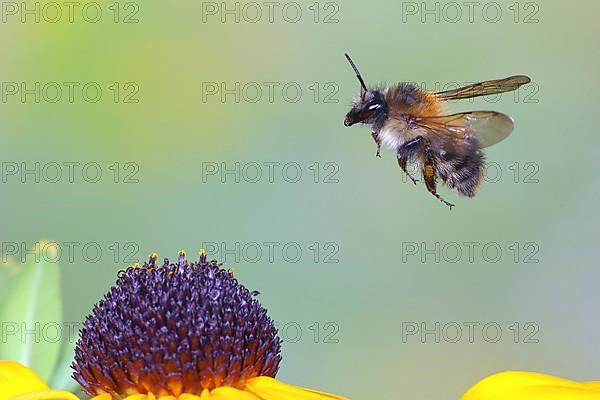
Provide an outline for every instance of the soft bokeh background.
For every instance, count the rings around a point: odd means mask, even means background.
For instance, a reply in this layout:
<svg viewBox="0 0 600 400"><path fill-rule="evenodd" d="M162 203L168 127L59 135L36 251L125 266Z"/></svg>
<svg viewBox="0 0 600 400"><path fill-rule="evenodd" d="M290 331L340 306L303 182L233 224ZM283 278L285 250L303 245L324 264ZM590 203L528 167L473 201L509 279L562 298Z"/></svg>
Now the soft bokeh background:
<svg viewBox="0 0 600 400"><path fill-rule="evenodd" d="M262 292L261 300L287 333L280 379L357 398L453 399L481 377L506 369L534 370L582 380L600 379L598 262L595 252L598 241L597 126L599 75L597 1L497 2L503 17L494 24L495 8L482 15L486 1L475 8L472 23L466 6L461 19L451 23L455 10L439 2L440 21L430 14L421 22L422 3L343 1L298 4L304 14L298 23L284 21L281 2L270 23L266 6L261 20L252 24L253 9L239 19L202 14L216 3L180 1L119 2L121 20L133 12L138 23L115 23L112 3L102 3L103 15L98 23L88 23L76 11L73 22L41 23L4 13L0 29L0 75L6 100L0 103L0 158L5 176L0 184L2 215L0 235L4 253L19 262L23 252L42 238L60 244L65 321L80 321L114 281L117 269L154 251L174 258L181 247L193 254L203 245L233 268L248 287ZM389 152L379 161L367 127L344 128L341 121L359 85L342 56L350 51L368 82L407 80L427 85L473 82L521 73L532 76L535 84L514 95L450 104L451 110L494 109L511 114L518 124L511 138L486 152L495 168L475 199L460 199L442 190L457 206L451 213L420 186L406 183ZM6 95L13 83L33 85L98 82L104 93L95 105L84 101L78 88L71 104L66 88L58 103ZM12 167L42 168L70 162L99 163L103 174L98 183L86 182L77 166L72 184L64 167L61 181L10 174ZM252 103L252 85L237 103L233 95L202 97L212 82L230 87L255 82L263 88L262 100ZM403 338L408 322L433 328L441 323L439 344L433 334ZM205 175L209 167L234 168L237 162L247 172L237 183L234 176ZM482 326L491 322L502 328L502 336L495 344L483 337ZM298 102L286 101L280 89L289 82L303 89ZM303 177L295 184L282 178L282 165L299 166ZM285 245L303 250L298 263L281 254ZM263 164L262 179L253 184L253 163ZM462 338L452 344L455 334L448 322L463 326ZM272 183L263 163L278 163ZM471 344L465 323L479 323ZM278 83L271 103L265 81ZM279 243L271 260L265 242ZM122 101L137 87L136 104ZM472 261L465 243L478 242ZM261 244L262 256L254 257L252 242ZM77 242L72 259L66 254L69 242ZM496 262L489 262L498 246L503 251ZM484 245L493 246L486 260L481 251ZM223 247L236 248L248 250L223 254ZM117 104L113 99L115 81L120 88ZM439 258L424 251L439 246ZM454 260L457 243L463 254ZM126 183L129 172L138 183ZM120 174L114 184L114 163Z"/></svg>

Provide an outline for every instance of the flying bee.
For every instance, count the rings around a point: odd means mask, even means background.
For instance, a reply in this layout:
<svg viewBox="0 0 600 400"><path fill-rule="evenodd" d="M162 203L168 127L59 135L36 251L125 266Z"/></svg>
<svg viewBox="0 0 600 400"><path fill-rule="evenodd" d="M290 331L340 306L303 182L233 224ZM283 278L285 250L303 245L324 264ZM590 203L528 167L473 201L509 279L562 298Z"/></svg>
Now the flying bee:
<svg viewBox="0 0 600 400"><path fill-rule="evenodd" d="M399 166L416 185L417 181L407 170L408 165L415 166L420 169L428 191L452 209L453 205L437 193L436 184L438 177L452 190L463 196L473 197L482 179L485 159L481 149L491 146L503 140L514 130L514 120L507 115L492 111L476 111L448 115L442 102L453 100L465 99L514 91L532 80L526 76L514 76L504 79L482 82L452 90L436 93L425 91L409 83L400 83L396 85L368 89L359 71L348 54L344 54L354 70L361 86L361 95L353 100L352 108L345 117L344 126L351 126L358 123L371 125L372 136L377 145L376 157L381 157L380 152L382 144L396 154Z"/></svg>

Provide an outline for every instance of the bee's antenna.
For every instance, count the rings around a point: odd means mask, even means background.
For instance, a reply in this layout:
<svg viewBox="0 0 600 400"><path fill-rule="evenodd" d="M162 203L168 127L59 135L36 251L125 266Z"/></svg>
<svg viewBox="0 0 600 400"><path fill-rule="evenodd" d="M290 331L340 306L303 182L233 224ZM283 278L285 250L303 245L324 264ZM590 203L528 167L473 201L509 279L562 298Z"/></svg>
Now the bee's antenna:
<svg viewBox="0 0 600 400"><path fill-rule="evenodd" d="M368 91L368 90L364 81L358 69L352 60L350 56L346 53L345 52L345 56L355 72L358 79L361 85L362 91L364 92Z"/></svg>

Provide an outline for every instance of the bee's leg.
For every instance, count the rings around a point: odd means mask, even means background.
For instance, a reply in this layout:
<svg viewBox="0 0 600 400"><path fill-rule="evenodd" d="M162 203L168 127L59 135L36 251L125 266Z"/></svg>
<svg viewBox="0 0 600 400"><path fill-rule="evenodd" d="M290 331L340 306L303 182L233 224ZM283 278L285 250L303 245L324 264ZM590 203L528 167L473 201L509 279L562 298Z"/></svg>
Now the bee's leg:
<svg viewBox="0 0 600 400"><path fill-rule="evenodd" d="M381 142L379 136L379 132L375 130L372 130L372 136L375 142L376 142L377 148L376 157L381 158L381 152L380 154L381 146Z"/></svg>
<svg viewBox="0 0 600 400"><path fill-rule="evenodd" d="M373 124L371 128L371 130L372 136L377 146L377 148L376 157L381 158L381 139L379 134L383 127L387 118L382 113L381 117L380 115Z"/></svg>
<svg viewBox="0 0 600 400"><path fill-rule="evenodd" d="M419 148L421 148L423 144L423 138L420 136L416 138L404 143L398 148L397 153L397 157L398 163L400 167L403 171L413 182L415 185L418 181L406 170L407 163L410 158L415 156Z"/></svg>
<svg viewBox="0 0 600 400"><path fill-rule="evenodd" d="M397 159L400 167L407 176L412 180L415 185L417 184L418 180L413 177L407 170L406 168L408 159L405 157L400 157L400 155Z"/></svg>
<svg viewBox="0 0 600 400"><path fill-rule="evenodd" d="M422 172L427 189L437 198L451 209L455 206L455 205L447 201L441 196L437 193L436 188L436 178L435 159L433 155L433 152L429 144L430 143L425 143L424 148L425 158Z"/></svg>

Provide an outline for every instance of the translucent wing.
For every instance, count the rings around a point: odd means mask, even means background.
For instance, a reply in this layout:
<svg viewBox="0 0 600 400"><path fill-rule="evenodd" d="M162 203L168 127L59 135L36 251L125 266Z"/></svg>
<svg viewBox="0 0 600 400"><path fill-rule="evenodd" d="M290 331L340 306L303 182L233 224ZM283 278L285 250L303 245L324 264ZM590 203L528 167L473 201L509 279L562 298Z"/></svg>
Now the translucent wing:
<svg viewBox="0 0 600 400"><path fill-rule="evenodd" d="M456 89L437 93L435 95L443 101L463 99L496 94L508 92L516 90L523 85L530 83L531 79L526 76L519 75L501 79L482 82Z"/></svg>
<svg viewBox="0 0 600 400"><path fill-rule="evenodd" d="M475 136L481 148L489 147L503 140L510 135L514 128L514 122L510 116L501 113L490 111L478 111L455 114L446 116L426 117L419 117L414 120L416 125L427 130L429 134L436 135L441 138L459 141L471 136Z"/></svg>

